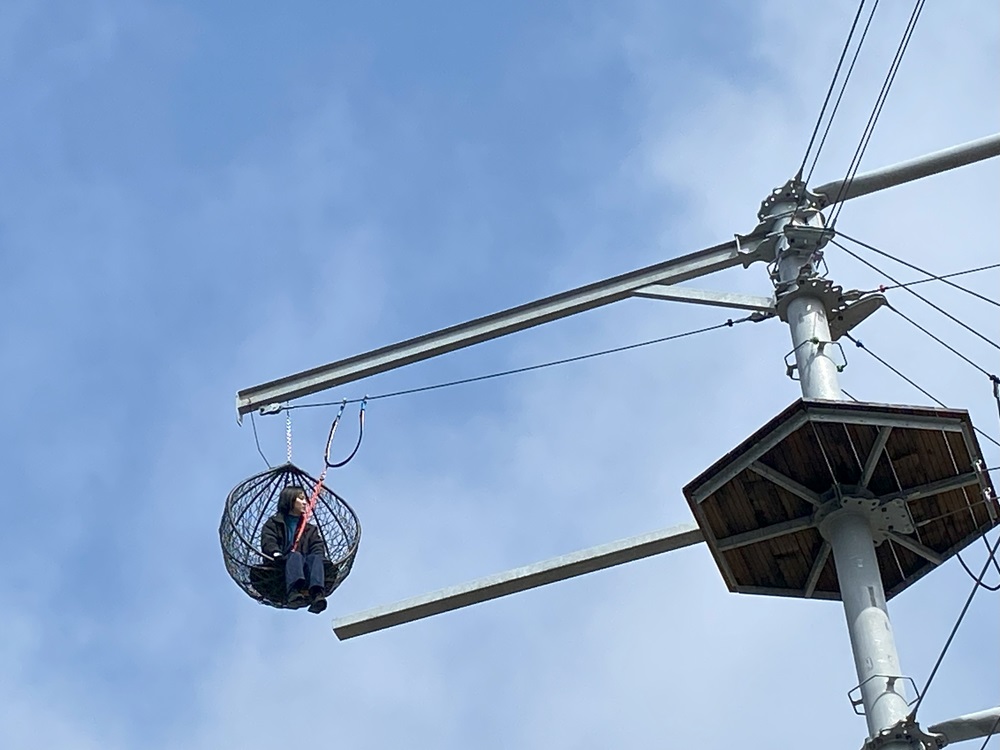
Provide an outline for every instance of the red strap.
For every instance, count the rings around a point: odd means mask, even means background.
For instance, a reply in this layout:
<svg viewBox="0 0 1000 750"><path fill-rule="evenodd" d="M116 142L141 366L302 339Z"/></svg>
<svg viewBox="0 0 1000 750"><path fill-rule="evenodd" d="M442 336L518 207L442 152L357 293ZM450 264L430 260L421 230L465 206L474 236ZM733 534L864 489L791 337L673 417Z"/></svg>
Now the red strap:
<svg viewBox="0 0 1000 750"><path fill-rule="evenodd" d="M320 493L327 471L325 467L314 487L308 502L306 509L298 526L291 550L292 552L297 551L299 543L305 527L312 515Z"/></svg>

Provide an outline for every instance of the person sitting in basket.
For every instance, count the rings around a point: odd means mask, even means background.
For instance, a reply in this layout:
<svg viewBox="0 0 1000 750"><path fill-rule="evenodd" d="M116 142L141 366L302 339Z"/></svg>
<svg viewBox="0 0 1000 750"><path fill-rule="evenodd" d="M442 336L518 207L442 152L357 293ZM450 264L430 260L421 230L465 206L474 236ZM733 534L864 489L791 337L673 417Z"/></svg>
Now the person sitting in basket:
<svg viewBox="0 0 1000 750"><path fill-rule="evenodd" d="M306 493L302 487L292 485L284 488L280 493L276 513L265 522L261 534L261 548L265 559L284 567L286 601L290 602L297 597L307 596L310 603L308 608L311 613L319 614L326 609L324 560L327 556L327 548L315 524L304 523L303 515L307 507ZM302 523L304 524L296 546L296 536Z"/></svg>

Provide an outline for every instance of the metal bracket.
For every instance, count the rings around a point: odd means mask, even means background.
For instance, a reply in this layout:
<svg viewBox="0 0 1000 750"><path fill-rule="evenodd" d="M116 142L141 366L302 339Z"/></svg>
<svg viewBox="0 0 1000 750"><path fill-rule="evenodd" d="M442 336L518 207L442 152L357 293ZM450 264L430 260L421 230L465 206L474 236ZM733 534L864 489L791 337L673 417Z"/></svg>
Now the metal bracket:
<svg viewBox="0 0 1000 750"><path fill-rule="evenodd" d="M762 202L757 215L761 222L773 217L772 213L774 206L784 203L792 203L801 208L820 209L822 200L820 196L808 190L804 181L800 179L792 178L786 182L784 186L774 189Z"/></svg>
<svg viewBox="0 0 1000 750"><path fill-rule="evenodd" d="M997 503L992 491L984 463L981 458L974 461L973 467L976 474L987 511L991 521L995 522L997 519Z"/></svg>
<svg viewBox="0 0 1000 750"><path fill-rule="evenodd" d="M778 243L782 236L781 232L770 232L773 221L762 222L750 233L746 235L735 234L735 239L739 256L744 258L743 264L746 269L753 261L763 261L767 263L773 263L777 257Z"/></svg>
<svg viewBox="0 0 1000 750"><path fill-rule="evenodd" d="M881 294L874 294L863 296L852 302L845 301L848 295L853 293L849 292L844 295L840 304L828 312L828 321L832 339L837 340L853 329L881 307L887 304L886 298Z"/></svg>
<svg viewBox="0 0 1000 750"><path fill-rule="evenodd" d="M900 534L910 534L914 532L914 523L905 499L901 498L881 500L854 493L844 495L839 502L841 509L860 512L867 516L873 537L873 541L877 544L881 543L891 531Z"/></svg>
<svg viewBox="0 0 1000 750"><path fill-rule="evenodd" d="M818 527L834 514L844 511L851 511L865 516L871 529L873 540L876 544L880 544L892 534L901 535L912 534L916 528L905 497L877 497L869 489L860 486L836 484L831 492L824 495L825 502L814 513L813 524ZM912 678L893 678L906 679L912 682Z"/></svg>
<svg viewBox="0 0 1000 750"><path fill-rule="evenodd" d="M848 698L855 713L860 716L864 716L863 703L863 698L860 697L860 693L864 685L876 678L887 679L887 692L892 692L902 698L903 694L896 691L896 683L900 681L908 682L913 688L916 697L907 703L908 707L912 705L920 698L920 693L913 678L907 676L876 674L871 676L848 692ZM857 692L859 694L858 698L851 697ZM858 710L860 706L863 710Z"/></svg>
<svg viewBox="0 0 1000 750"><path fill-rule="evenodd" d="M784 227L783 232L788 244L788 251L803 254L813 254L821 252L823 247L835 236L835 232L828 228L806 224L790 223ZM806 212L801 212L804 217Z"/></svg>
<svg viewBox="0 0 1000 750"><path fill-rule="evenodd" d="M805 295L816 298L823 304L826 310L832 338L834 342L853 329L881 307L888 303L883 294L863 294L856 290L845 292L842 287L827 279L816 276L797 279L793 287L778 293L774 308L782 322L787 322L787 309L790 302L797 297Z"/></svg>
<svg viewBox="0 0 1000 750"><path fill-rule="evenodd" d="M916 750L940 750L948 744L944 735L924 731L914 720L908 718L901 720L891 727L882 730L874 737L867 739L861 750L877 750L890 742L906 742Z"/></svg>
<svg viewBox="0 0 1000 750"><path fill-rule="evenodd" d="M828 345L833 345L841 352L842 364L836 364L837 372L841 372L847 367L848 363L845 352L842 345L837 341L821 341L815 338L803 343L811 343L818 346L822 350ZM798 346L785 355L784 359L786 367L786 376L792 380L797 382L801 379L794 374L798 367L797 363L791 362L788 359L793 356Z"/></svg>
<svg viewBox="0 0 1000 750"><path fill-rule="evenodd" d="M828 312L842 306L843 288L829 280L816 276L810 276L796 280L794 287L784 290L777 294L775 308L781 321L788 322L787 315L788 304L797 297L805 295L819 299Z"/></svg>
<svg viewBox="0 0 1000 750"><path fill-rule="evenodd" d="M756 258L771 263L778 257L779 244L780 240L789 238L788 226L792 226L791 222L797 219L803 219L803 224L807 223L806 217L812 213L818 213L823 198L807 189L805 183L793 177L782 186L774 189L762 202L757 215L759 224L747 235L736 235L737 245L757 240L756 251ZM818 244L817 249L826 243L834 234L827 232L825 238ZM776 211L777 206L788 205L788 211ZM817 231L826 232L807 226L813 236ZM792 234L803 226L796 222ZM776 229L781 221L786 222L786 226ZM798 251L798 244L792 248Z"/></svg>

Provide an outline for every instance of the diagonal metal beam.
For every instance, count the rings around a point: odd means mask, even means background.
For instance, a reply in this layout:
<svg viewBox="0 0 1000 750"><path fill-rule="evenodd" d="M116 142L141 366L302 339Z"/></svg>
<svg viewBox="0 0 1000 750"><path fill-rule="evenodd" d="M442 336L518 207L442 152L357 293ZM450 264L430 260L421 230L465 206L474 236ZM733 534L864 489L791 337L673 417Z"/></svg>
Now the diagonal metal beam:
<svg viewBox="0 0 1000 750"><path fill-rule="evenodd" d="M860 487L866 487L871 479L880 457L886 445L893 428L890 426L884 426L880 428L875 441L868 456L865 461L860 482Z"/></svg>
<svg viewBox="0 0 1000 750"><path fill-rule="evenodd" d="M347 639L566 579L703 542L705 537L695 524L687 524L602 545L493 575L464 584L447 588L418 597L349 615L334 621L333 630L340 640Z"/></svg>
<svg viewBox="0 0 1000 750"><path fill-rule="evenodd" d="M692 498L698 503L702 503L711 495L728 482L748 468L760 458L807 422L808 418L805 413L799 412L757 443L747 452L715 474L692 494Z"/></svg>
<svg viewBox="0 0 1000 750"><path fill-rule="evenodd" d="M811 569L804 591L805 598L812 598L821 575L832 549L831 545L828 541L824 540Z"/></svg>
<svg viewBox="0 0 1000 750"><path fill-rule="evenodd" d="M656 264L440 330L239 391L237 395L237 411L241 417L256 408L304 396L552 321L628 298L638 289L654 284L680 282L736 266L747 266L759 258L756 249L760 243L743 239L739 245L733 241Z"/></svg>
<svg viewBox="0 0 1000 750"><path fill-rule="evenodd" d="M792 493L816 507L820 507L824 503L819 494L802 485L786 475L758 461L754 461L749 467L753 472Z"/></svg>
<svg viewBox="0 0 1000 750"><path fill-rule="evenodd" d="M821 197L820 209L836 202L839 191L847 181L848 186L840 198L841 202L956 168L1000 155L1000 133L983 138L887 167L857 175L851 181L837 180L811 190Z"/></svg>
<svg viewBox="0 0 1000 750"><path fill-rule="evenodd" d="M889 531L886 535L894 542L929 561L936 565L941 565L943 561L942 556L933 550L914 539L895 532Z"/></svg>
<svg viewBox="0 0 1000 750"><path fill-rule="evenodd" d="M688 302L705 305L771 313L775 311L773 300L769 297L750 295L739 293L709 291L671 285L658 284L640 288L631 296L672 301Z"/></svg>

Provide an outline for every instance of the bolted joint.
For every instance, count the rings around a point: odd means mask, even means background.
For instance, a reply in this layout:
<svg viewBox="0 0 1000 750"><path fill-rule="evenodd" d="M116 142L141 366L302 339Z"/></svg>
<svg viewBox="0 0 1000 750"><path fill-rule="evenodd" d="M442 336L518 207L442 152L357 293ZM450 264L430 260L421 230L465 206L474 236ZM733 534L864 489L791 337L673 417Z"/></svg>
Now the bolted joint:
<svg viewBox="0 0 1000 750"><path fill-rule="evenodd" d="M828 320L832 311L842 306L843 288L829 280L814 276L795 280L783 285L776 290L775 311L783 322L788 322L788 305L794 299L801 296L806 296L817 299L824 307Z"/></svg>
<svg viewBox="0 0 1000 750"><path fill-rule="evenodd" d="M948 744L944 735L924 731L914 719L907 717L894 725L882 730L873 737L867 739L861 750L879 750L887 745L893 744L898 747L904 744L913 750L940 750Z"/></svg>
<svg viewBox="0 0 1000 750"><path fill-rule="evenodd" d="M821 206L821 200L820 196L808 190L804 181L798 178L792 178L782 186L774 189L762 202L757 216L759 221L764 221L775 214L775 207L784 204L793 204L798 207L818 210Z"/></svg>
<svg viewBox="0 0 1000 750"><path fill-rule="evenodd" d="M828 228L801 223L794 220L782 229L787 243L787 252L811 257L821 253L824 246L835 236L835 232Z"/></svg>
<svg viewBox="0 0 1000 750"><path fill-rule="evenodd" d="M825 538L829 538L829 524L833 519L848 512L863 517L866 521L871 533L873 542L878 546L891 534L912 534L915 528L914 522L905 497L877 497L865 487L837 484L834 488L833 497L826 502L815 512L813 521Z"/></svg>

